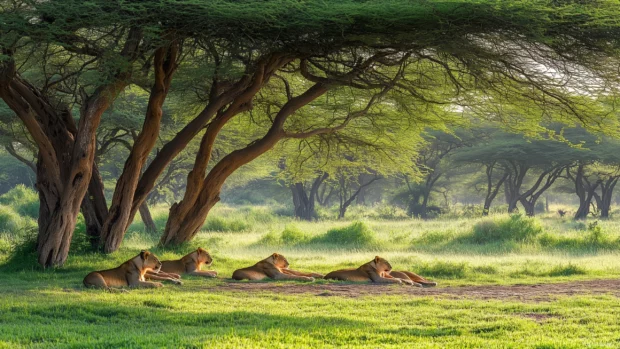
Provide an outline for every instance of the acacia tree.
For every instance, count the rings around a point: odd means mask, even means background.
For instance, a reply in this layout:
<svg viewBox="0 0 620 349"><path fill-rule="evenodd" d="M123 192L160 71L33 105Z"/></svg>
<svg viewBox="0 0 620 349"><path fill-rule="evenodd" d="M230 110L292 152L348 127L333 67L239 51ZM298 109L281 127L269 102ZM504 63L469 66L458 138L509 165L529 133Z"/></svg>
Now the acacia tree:
<svg viewBox="0 0 620 349"><path fill-rule="evenodd" d="M409 195L409 213L424 219L428 218L428 204L432 193L437 183L444 175L449 165L446 166L447 158L460 148L467 146L472 141L471 136L464 130L459 130L455 133L446 133L442 131L432 131L427 133L425 137L426 144L415 158L414 164L423 174L420 181L412 182L409 177L405 175L404 178Z"/></svg>
<svg viewBox="0 0 620 349"><path fill-rule="evenodd" d="M607 82L606 70L612 60L599 63L616 43L617 29L604 20L619 10L594 11L595 5L538 4L522 1L494 5L467 1L453 3L396 1L379 4L349 0L332 3L310 1L303 4L287 0L261 2L259 6L247 1L212 2L167 0L158 2L52 1L39 2L21 1L2 3L0 35L3 55L0 96L23 121L39 148L38 179L42 200L41 231L38 246L41 265L59 265L65 260L77 212L92 175L95 133L102 114L131 81L134 71L154 71L153 107L148 109L143 134L131 154L112 204L113 211L105 222L103 250L110 252L119 247L125 230L169 163L200 133L204 132L183 200L173 206L162 243L179 243L192 238L214 204L227 177L283 139L335 134L363 119L371 124L379 119L376 110L383 101L400 107L403 115L419 114L403 120L424 123L429 113L423 106L457 104L471 106L477 90L485 93L485 101L497 102L507 97L534 104L539 108L553 107L573 117L582 118L584 109L569 96L572 86L540 73L540 67L552 65L560 77L596 76ZM187 83L203 103L204 109L160 149L140 176L156 127L159 104L167 94L166 78L176 69L175 52L184 51L192 58ZM260 109L266 132L246 147L233 151L211 166L210 160L216 137L230 121ZM314 124L309 104L331 104L330 93L352 89L356 102L344 109L338 103L333 117L323 124ZM35 66L30 58L39 53L45 57L37 67L45 73L45 81L30 83L20 73ZM74 127L67 102L82 106L78 125ZM271 89L278 90L262 102L258 92Z"/></svg>

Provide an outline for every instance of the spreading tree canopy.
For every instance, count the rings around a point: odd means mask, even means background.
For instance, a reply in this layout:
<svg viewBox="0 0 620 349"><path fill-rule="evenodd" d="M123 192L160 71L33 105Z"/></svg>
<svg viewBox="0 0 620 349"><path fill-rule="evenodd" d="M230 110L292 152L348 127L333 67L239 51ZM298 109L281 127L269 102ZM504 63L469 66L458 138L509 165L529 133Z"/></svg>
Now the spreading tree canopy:
<svg viewBox="0 0 620 349"><path fill-rule="evenodd" d="M506 117L506 121L536 127L541 120L552 119L595 125L602 129L615 128L615 119L605 118L610 108L592 108L594 98L614 96L616 87L620 8L617 0L583 1L530 0L504 1L461 0L452 2L396 0L369 1L347 0L333 2L309 0L229 1L170 0L144 1L0 1L0 96L25 126L38 148L37 182L41 203L39 238L37 244L40 265L61 265L66 259L79 209L93 220L91 235L107 253L119 248L124 232L168 165L202 133L183 199L172 206L161 244L181 243L192 239L217 201L224 181L238 169L274 147L280 140L316 137L333 142L348 127L382 130L439 118L444 114L467 110L482 118ZM97 129L105 112L131 84L150 91L141 128L134 139L108 209L94 163ZM182 99L194 113L147 163L161 129L162 109L167 98ZM255 119L260 130L243 145L220 157L212 157L221 132L232 122L248 116ZM398 113L381 113L384 104ZM496 112L500 106L515 113ZM517 112L526 110L527 120Z"/></svg>

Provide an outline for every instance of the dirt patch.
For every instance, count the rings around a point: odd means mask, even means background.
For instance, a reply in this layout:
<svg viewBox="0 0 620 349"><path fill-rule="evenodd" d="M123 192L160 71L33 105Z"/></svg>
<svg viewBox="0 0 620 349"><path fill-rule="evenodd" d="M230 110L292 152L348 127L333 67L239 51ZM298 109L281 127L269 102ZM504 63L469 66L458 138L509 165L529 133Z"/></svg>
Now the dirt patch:
<svg viewBox="0 0 620 349"><path fill-rule="evenodd" d="M214 289L242 292L271 292L279 294L311 294L321 297L335 296L352 297L379 295L436 296L451 298L504 299L509 299L527 301L547 301L562 296L570 296L590 294L610 294L620 298L620 280L597 280L525 285L511 285L503 286L497 285L421 288L414 287L387 285L338 283L328 284L310 284L263 282L228 282L214 287Z"/></svg>

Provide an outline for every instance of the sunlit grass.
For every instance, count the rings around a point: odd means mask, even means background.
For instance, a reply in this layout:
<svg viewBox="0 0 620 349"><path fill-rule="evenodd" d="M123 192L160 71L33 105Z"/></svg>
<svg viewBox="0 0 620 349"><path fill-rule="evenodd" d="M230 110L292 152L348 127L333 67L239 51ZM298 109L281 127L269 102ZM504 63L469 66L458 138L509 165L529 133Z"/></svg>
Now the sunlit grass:
<svg viewBox="0 0 620 349"><path fill-rule="evenodd" d="M19 234L0 234L0 347L111 347L206 347L210 348L319 347L528 347L551 348L616 347L620 336L620 305L615 297L607 295L588 295L555 298L538 303L509 300L480 300L474 297L456 300L444 298L380 295L351 298L338 296L292 295L262 291L227 291L224 285L235 269L250 265L274 252L284 253L295 269L326 273L334 269L358 266L379 255L389 260L395 269L412 270L438 282L438 287L572 282L578 280L620 278L620 252L614 245L620 237L620 221L600 221L601 235L608 245L592 243L592 220L582 223L549 215L536 219L542 230L527 239L504 238L500 241L468 240L477 225L506 221L510 216L500 215L484 218L441 219L426 221L414 219L401 220L355 219L340 221L303 222L275 215L268 207L232 207L220 205L211 213L227 226L243 228L208 230L209 225L188 245L170 249L157 248L158 236L145 234L139 220L133 224L120 250L109 255L84 252L72 253L63 269L40 271L32 254L10 257L16 243L23 240ZM147 247L163 259L178 258L199 246L209 249L214 258L212 269L218 270L221 280L186 277L184 286L169 285L158 290L135 290L121 294L84 289L80 283L87 272L116 266ZM152 214L162 229L167 213L166 208L155 207ZM345 241L348 235L370 237L370 244L350 244ZM337 230L347 234L337 235L338 245L327 240L328 232ZM312 285L318 289L333 281L321 280ZM270 234L278 239L275 243L266 243Z"/></svg>

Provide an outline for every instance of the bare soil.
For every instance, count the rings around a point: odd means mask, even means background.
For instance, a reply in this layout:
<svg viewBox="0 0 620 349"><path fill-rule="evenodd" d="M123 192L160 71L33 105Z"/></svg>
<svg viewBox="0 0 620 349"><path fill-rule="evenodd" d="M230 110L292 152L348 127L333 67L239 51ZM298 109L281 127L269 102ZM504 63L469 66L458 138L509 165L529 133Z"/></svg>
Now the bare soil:
<svg viewBox="0 0 620 349"><path fill-rule="evenodd" d="M553 283L522 285L493 285L425 288L402 286L371 284L358 284L344 283L322 284L279 283L271 282L227 282L214 287L214 289L241 292L270 292L280 294L309 294L321 297L337 296L346 297L353 297L383 295L403 295L415 297L422 297L435 296L459 299L460 298L470 298L495 300L507 299L538 302L551 300L560 296L593 295L607 294L620 297L620 280L609 279L603 280L579 281L563 283Z"/></svg>

